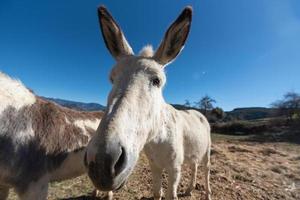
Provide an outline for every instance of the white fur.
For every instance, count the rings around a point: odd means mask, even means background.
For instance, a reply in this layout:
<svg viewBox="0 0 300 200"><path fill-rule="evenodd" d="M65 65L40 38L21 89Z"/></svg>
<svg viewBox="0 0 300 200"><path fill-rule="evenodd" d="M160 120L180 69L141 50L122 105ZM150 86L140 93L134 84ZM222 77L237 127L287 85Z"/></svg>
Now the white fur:
<svg viewBox="0 0 300 200"><path fill-rule="evenodd" d="M100 122L99 118L94 120L76 120L74 123L74 125L78 127L82 130L82 134L88 137L88 140L92 139L91 138L91 136L86 129L86 128L90 128L94 130L96 130ZM84 146L87 144L81 144L79 140L79 146Z"/></svg>
<svg viewBox="0 0 300 200"><path fill-rule="evenodd" d="M110 140L119 140L126 150L127 154L139 154L143 147L149 160L153 175L153 187L155 199L161 199L162 195L161 182L161 174L164 168L169 173L167 199L177 199L177 187L179 183L181 171L181 167L184 162L189 163L193 169L193 175L187 193L191 193L196 183L196 178L197 168L200 163L204 163L205 168L205 183L207 199L210 199L209 175L210 155L210 127L206 119L201 113L192 110L184 111L178 111L164 101L162 90L165 83L165 76L163 66L151 59L140 57L128 57L120 60L113 69L114 73L112 76L115 82L108 98L108 111L105 116L105 120L108 124L105 136L98 129L97 136L92 139L88 147L88 162L95 161L99 137L104 137ZM159 87L151 85L152 76L157 77L162 81Z"/></svg>
<svg viewBox="0 0 300 200"><path fill-rule="evenodd" d="M16 144L21 144L25 143L31 139L33 136L34 138L34 131L33 131L31 122L23 121L9 121L6 119L0 117L0 134L7 133L7 130L13 130L13 132L9 134L15 134L13 135L8 136L11 137ZM22 131L15 131L17 130L21 129L20 130ZM25 120L24 118L23 120Z"/></svg>
<svg viewBox="0 0 300 200"><path fill-rule="evenodd" d="M210 161L209 163L210 145L210 130L209 125L204 116L195 111L178 111L166 104L165 110L162 116L160 126L157 126L155 130L156 134L153 139L146 143L145 150L146 154L149 159L153 175L153 185L155 199L161 199L162 195L163 195L161 187L161 174L164 168L166 169L169 175L168 184L167 199L177 199L177 188L180 178L181 165L185 162L191 165L193 170L191 181L187 191L190 194L194 188L196 183L196 175L198 164L202 162L204 164L206 184L205 184L207 195L207 199L210 199L209 174L209 169ZM199 123L201 118L203 122Z"/></svg>
<svg viewBox="0 0 300 200"><path fill-rule="evenodd" d="M65 120L67 124L70 124L71 123L67 117L65 115Z"/></svg>
<svg viewBox="0 0 300 200"><path fill-rule="evenodd" d="M139 56L134 56L130 54L116 55L116 52L125 52L130 47L127 42L123 42L125 37L119 27L115 23L113 19L107 20L111 16L107 14L105 20L100 19L102 28L115 27L109 31L103 30L104 39L106 43L109 50L116 59L117 63L113 68L110 76L113 86L108 98L108 111L104 116L96 135L91 141L88 147L88 163L95 160L95 156L97 152L98 141L109 144L106 146L114 145L116 140L125 149L128 157L132 160L136 159L143 148L149 160L153 176L153 185L154 199L162 199L161 178L162 172L165 168L168 173L168 184L167 199L177 199L177 187L179 183L181 172L181 167L184 162L191 164L193 169L192 178L187 193L191 193L196 183L196 177L198 164L204 163L205 168L205 178L206 198L210 199L209 173L210 171L210 151L211 145L209 124L205 117L200 113L192 110L182 111L177 110L165 102L162 94L162 90L166 79L163 69L167 64L171 63L183 48L187 36L189 32L192 15L192 7L186 7L180 16L170 27L166 33L164 38L156 52L153 53L151 46L144 47ZM123 171L127 176L131 173L126 169L131 169L136 163L134 160L129 162ZM103 159L100 155L95 162L100 161L98 165L103 165ZM105 13L109 12L102 7L100 10ZM115 181L122 182L118 177L111 181ZM106 151L105 147L99 147L101 151ZM89 156L89 152L93 152L92 156Z"/></svg>
<svg viewBox="0 0 300 200"><path fill-rule="evenodd" d="M152 45L145 45L147 46L143 47L139 54L141 57L151 57L155 54L154 53Z"/></svg>
<svg viewBox="0 0 300 200"><path fill-rule="evenodd" d="M30 122L29 122L27 126L26 130L21 131L17 132L14 133L16 133L13 138L13 140L17 142L18 143L22 143L22 144L27 142L32 138L35 136L34 129L33 131L32 126Z"/></svg>
<svg viewBox="0 0 300 200"><path fill-rule="evenodd" d="M81 128L83 132L82 133L88 137L90 140L91 135L87 133L86 127L90 128L94 130L96 130L100 122L100 119L95 119L93 120L76 120L73 124L80 128Z"/></svg>
<svg viewBox="0 0 300 200"><path fill-rule="evenodd" d="M34 104L36 100L34 94L31 93L19 80L15 80L11 78L4 74L4 73L0 72L0 103L1 101L0 108L0 114L1 114L3 110L9 106L11 106L17 109L24 107L22 106L26 106Z"/></svg>

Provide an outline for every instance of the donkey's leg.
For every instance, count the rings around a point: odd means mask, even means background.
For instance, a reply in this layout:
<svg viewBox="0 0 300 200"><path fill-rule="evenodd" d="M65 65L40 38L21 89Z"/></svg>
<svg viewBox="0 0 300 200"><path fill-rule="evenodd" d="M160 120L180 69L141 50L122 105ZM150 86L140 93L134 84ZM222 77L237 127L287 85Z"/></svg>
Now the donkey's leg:
<svg viewBox="0 0 300 200"><path fill-rule="evenodd" d="M196 183L197 173L198 163L196 162L195 161L192 165L192 175L190 184L186 192L186 195L191 195L193 190L195 189Z"/></svg>
<svg viewBox="0 0 300 200"><path fill-rule="evenodd" d="M99 190L95 189L94 189L91 195L93 198L100 197L101 196L101 192Z"/></svg>
<svg viewBox="0 0 300 200"><path fill-rule="evenodd" d="M211 196L210 179L210 149L208 149L205 156L204 157L203 161L204 161L205 177L205 184L206 196L206 200L211 200Z"/></svg>
<svg viewBox="0 0 300 200"><path fill-rule="evenodd" d="M8 196L9 190L9 188L5 186L1 186L0 184L0 200L6 200Z"/></svg>
<svg viewBox="0 0 300 200"><path fill-rule="evenodd" d="M99 191L96 189L95 188L91 194L92 197L95 198L99 196Z"/></svg>
<svg viewBox="0 0 300 200"><path fill-rule="evenodd" d="M177 194L177 190L180 179L181 173L181 166L178 166L174 168L169 168L168 171L168 183L167 194L166 199L169 200L176 200L178 199Z"/></svg>
<svg viewBox="0 0 300 200"><path fill-rule="evenodd" d="M161 200L163 194L162 187L162 175L163 169L159 167L157 167L154 163L150 163L150 165L152 173L153 184L153 188L154 200Z"/></svg>
<svg viewBox="0 0 300 200"><path fill-rule="evenodd" d="M47 199L48 189L48 182L49 182L48 178L42 177L44 178L42 178L35 182L30 183L28 187L25 191L21 188L17 188L16 191L21 200L45 200Z"/></svg>
<svg viewBox="0 0 300 200"><path fill-rule="evenodd" d="M101 196L101 192L99 190L95 189L92 193L92 197L95 198L100 197ZM107 194L106 199L109 200L113 200L113 191L111 191L107 192Z"/></svg>
<svg viewBox="0 0 300 200"><path fill-rule="evenodd" d="M113 191L109 191L107 194L107 199L109 200L113 200Z"/></svg>

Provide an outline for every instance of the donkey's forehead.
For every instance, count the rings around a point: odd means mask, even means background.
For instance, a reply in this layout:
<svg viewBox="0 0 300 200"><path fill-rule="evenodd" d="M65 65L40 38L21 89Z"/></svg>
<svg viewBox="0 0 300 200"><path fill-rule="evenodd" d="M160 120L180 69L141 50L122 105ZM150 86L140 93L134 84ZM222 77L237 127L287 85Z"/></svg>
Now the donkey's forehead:
<svg viewBox="0 0 300 200"><path fill-rule="evenodd" d="M119 61L114 67L114 69L123 71L124 70L126 71L147 70L159 73L163 72L163 67L153 59L140 56L129 56L119 60Z"/></svg>

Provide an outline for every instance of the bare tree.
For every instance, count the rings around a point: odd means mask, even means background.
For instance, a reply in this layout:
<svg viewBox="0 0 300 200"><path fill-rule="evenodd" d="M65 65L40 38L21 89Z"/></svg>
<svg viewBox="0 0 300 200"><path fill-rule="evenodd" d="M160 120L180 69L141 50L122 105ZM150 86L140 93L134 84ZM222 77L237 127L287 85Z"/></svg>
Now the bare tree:
<svg viewBox="0 0 300 200"><path fill-rule="evenodd" d="M300 117L300 94L293 92L289 92L285 94L282 100L279 100L271 104L272 106L273 107L279 109L279 114L282 115L286 116L288 120L292 120L294 118L299 119Z"/></svg>
<svg viewBox="0 0 300 200"><path fill-rule="evenodd" d="M198 102L195 102L196 107L197 107L202 110L203 110L205 116L206 115L208 114L206 113L214 108L213 104L216 103L216 100L215 100L207 95L205 95L205 96L201 98Z"/></svg>
<svg viewBox="0 0 300 200"><path fill-rule="evenodd" d="M214 117L215 115L216 120L221 120L225 118L226 114L222 108L218 107L217 107L213 109L212 108L211 113Z"/></svg>
<svg viewBox="0 0 300 200"><path fill-rule="evenodd" d="M191 107L191 105L190 101L186 99L184 105L184 106L189 107Z"/></svg>

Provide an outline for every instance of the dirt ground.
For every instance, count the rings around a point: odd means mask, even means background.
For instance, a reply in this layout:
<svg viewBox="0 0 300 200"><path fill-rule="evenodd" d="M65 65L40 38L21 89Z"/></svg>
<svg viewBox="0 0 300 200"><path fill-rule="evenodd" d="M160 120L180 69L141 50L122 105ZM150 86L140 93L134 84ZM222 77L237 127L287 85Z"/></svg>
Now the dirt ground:
<svg viewBox="0 0 300 200"><path fill-rule="evenodd" d="M221 200L228 200L235 199L239 200L291 199L300 199L300 145L291 143L273 142L266 142L262 143L242 137L237 137L225 136L214 134L213 137L212 164L211 177L212 199ZM145 200L152 199L151 187L151 173L147 163L146 157L142 154L138 165L125 186L114 194L115 199L136 199ZM94 188L86 176L82 176L77 178L63 182L57 183L52 183L49 191L49 195L48 199L83 200L91 200L90 194ZM185 196L184 193L190 178L190 170L188 166L184 167L179 189L179 199L205 199L203 174L201 168L199 169L196 189L191 196ZM12 191L8 199L16 199ZM166 188L166 182L164 181L163 187ZM167 174L163 174L165 179ZM106 199L102 197L98 199Z"/></svg>

